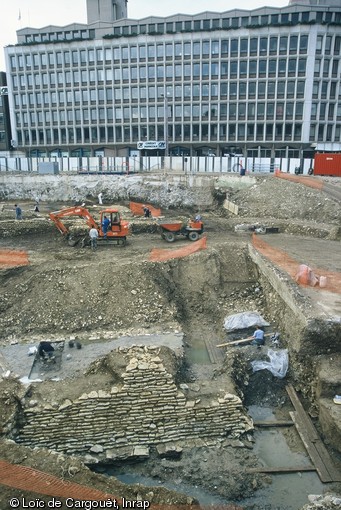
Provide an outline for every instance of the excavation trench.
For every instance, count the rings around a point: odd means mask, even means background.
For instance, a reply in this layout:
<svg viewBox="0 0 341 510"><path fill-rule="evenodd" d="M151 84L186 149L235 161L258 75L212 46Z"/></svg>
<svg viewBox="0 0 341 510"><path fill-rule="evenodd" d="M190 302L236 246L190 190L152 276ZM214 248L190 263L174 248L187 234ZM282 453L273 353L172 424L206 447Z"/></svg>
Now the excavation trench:
<svg viewBox="0 0 341 510"><path fill-rule="evenodd" d="M266 370L253 374L250 361L265 357L268 345L259 351L253 347L216 348L228 338L223 326L225 315L257 309L270 323L269 330L281 332L281 347L289 347L290 363L288 377L303 388L312 383L304 394L312 409L320 396L317 362L321 364L331 343L330 335L336 335L328 324L325 329L306 322L304 306L296 308L290 304L297 296L277 285L276 274L270 274L268 265L261 265L249 245L250 238L223 233L212 237L212 248L193 256L160 264L146 261L151 244L138 235L124 254L103 248L102 252L76 251L63 247L55 251L41 238L44 248L32 255L28 272L3 272L2 325L7 334L0 351L9 368L23 377L28 376L32 359L27 357L27 348L44 338L65 342L58 381L46 367L34 373L44 381L19 389L6 389L13 397L3 425L3 436L15 440L19 445L40 447L78 456L93 469L115 475L130 484L165 486L198 499L203 503L238 503L246 508L296 510L306 502L307 493L324 491L315 473L307 473L272 476L255 472L254 468L275 460L265 446L272 445L282 463L305 465L309 462L299 439L291 429L253 430L249 418L283 417L291 408L283 384ZM29 251L40 240L37 236L34 240L21 239L20 247ZM83 344L79 352L68 345L71 338ZM153 232L150 238L155 245L162 246L162 242ZM24 316L15 316L15 305L22 308ZM20 303L11 302L13 290ZM302 498L290 498L298 489ZM286 490L286 507L282 498Z"/></svg>

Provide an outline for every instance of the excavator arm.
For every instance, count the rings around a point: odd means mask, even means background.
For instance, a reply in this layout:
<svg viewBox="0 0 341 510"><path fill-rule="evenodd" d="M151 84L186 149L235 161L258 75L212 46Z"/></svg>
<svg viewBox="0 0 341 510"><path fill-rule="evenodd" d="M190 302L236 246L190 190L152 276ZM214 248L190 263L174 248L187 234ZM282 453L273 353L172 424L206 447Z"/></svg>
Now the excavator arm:
<svg viewBox="0 0 341 510"><path fill-rule="evenodd" d="M99 227L94 219L86 208L79 206L74 207L66 208L59 211L50 213L49 216L56 226L62 235L68 236L70 233L68 228L64 224L60 219L73 216L84 218L89 228L95 227L94 228L98 229Z"/></svg>

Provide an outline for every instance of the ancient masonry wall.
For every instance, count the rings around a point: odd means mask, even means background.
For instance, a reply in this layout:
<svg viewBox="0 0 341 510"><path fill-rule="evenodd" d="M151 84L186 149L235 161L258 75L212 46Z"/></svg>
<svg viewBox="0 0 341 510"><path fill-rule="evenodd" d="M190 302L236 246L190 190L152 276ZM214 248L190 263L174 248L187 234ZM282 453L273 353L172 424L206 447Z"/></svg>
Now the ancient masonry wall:
<svg viewBox="0 0 341 510"><path fill-rule="evenodd" d="M219 438L223 437L236 438L253 428L252 421L244 413L241 401L236 395L227 393L205 404L198 398L194 400L188 399L175 383L173 377L166 369L155 351L136 348L122 376L123 384L111 387L111 391L96 390L80 396L76 401L67 400L59 405L47 405L24 408L24 418L27 422L20 431L16 440L24 444L50 448L72 454L97 454L104 459L123 458L138 454L140 446L155 446L181 440Z"/></svg>

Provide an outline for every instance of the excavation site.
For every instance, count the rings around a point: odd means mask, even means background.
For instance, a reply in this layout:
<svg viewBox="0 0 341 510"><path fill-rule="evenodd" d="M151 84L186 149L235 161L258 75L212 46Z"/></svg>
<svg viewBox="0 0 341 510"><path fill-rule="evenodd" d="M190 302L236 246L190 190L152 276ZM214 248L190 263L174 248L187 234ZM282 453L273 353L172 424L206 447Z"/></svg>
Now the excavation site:
<svg viewBox="0 0 341 510"><path fill-rule="evenodd" d="M138 175L45 175L0 174L0 508L12 508L13 497L23 506L37 500L41 508L111 508L204 507L253 510L333 510L341 507L341 184L340 178L284 175L181 175L161 173ZM89 228L97 230L96 242L90 245ZM107 215L109 227L102 226Z"/></svg>

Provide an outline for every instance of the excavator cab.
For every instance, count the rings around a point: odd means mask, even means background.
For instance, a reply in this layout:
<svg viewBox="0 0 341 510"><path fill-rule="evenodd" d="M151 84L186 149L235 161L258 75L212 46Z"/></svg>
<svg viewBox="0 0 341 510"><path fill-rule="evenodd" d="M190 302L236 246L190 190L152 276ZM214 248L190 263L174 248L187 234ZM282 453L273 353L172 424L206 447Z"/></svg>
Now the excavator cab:
<svg viewBox="0 0 341 510"><path fill-rule="evenodd" d="M109 238L112 234L113 233L117 233L121 231L121 216L119 212L117 211L102 211L100 219L100 236L106 234ZM105 221L109 222L108 223L107 230L105 230Z"/></svg>

